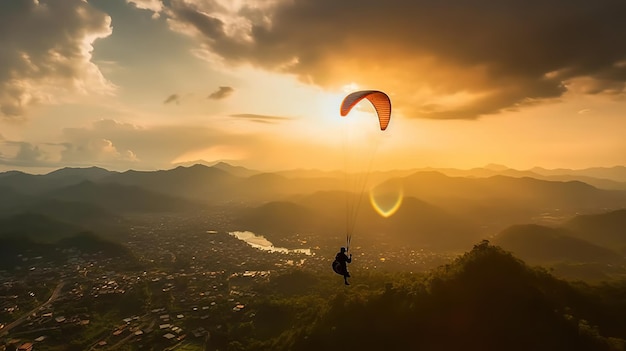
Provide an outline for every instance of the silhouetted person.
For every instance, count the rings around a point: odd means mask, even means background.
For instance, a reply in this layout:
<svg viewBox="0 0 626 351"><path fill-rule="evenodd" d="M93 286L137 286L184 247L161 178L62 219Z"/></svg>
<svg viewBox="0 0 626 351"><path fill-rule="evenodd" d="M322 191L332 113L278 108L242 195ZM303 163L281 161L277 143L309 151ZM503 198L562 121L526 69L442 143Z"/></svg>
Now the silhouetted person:
<svg viewBox="0 0 626 351"><path fill-rule="evenodd" d="M350 275L347 269L347 263L351 263L351 254L348 256L346 253L346 248L341 247L340 252L336 254L335 260L333 263L333 269L337 274L343 275L345 284L350 285L347 279Z"/></svg>

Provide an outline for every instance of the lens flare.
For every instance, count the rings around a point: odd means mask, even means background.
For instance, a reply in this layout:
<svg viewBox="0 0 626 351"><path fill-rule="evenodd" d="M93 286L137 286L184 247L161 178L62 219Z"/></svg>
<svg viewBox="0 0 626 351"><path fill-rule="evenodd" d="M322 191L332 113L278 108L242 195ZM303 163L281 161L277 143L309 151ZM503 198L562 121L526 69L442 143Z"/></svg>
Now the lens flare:
<svg viewBox="0 0 626 351"><path fill-rule="evenodd" d="M403 196L403 191L402 184L398 181L388 181L375 187L370 190L369 195L370 201L372 206L382 217L387 218L393 215L401 207Z"/></svg>

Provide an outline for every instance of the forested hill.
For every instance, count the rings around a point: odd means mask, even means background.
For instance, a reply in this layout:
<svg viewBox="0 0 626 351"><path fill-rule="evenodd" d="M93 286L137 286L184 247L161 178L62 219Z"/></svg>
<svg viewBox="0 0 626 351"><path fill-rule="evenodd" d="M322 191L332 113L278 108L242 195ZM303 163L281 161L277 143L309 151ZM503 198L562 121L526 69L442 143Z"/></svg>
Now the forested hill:
<svg viewBox="0 0 626 351"><path fill-rule="evenodd" d="M332 298L324 303L324 296L319 294L318 315L301 307L306 294L311 298L310 285L307 293L278 296L250 313L253 317L245 329L239 329L241 340L247 340L245 350L325 350L342 349L359 350L623 350L626 331L626 307L620 298L626 289L625 285L594 287L583 285L573 285L555 278L545 271L530 268L510 254L484 241L451 264L444 266L424 277L396 276L394 282L386 285L378 279L353 276L353 285L349 287L337 286ZM273 335L264 326L267 318L291 326ZM293 283L306 285L306 273L294 274ZM278 284L289 285L284 277ZM309 300L309 306L316 305Z"/></svg>

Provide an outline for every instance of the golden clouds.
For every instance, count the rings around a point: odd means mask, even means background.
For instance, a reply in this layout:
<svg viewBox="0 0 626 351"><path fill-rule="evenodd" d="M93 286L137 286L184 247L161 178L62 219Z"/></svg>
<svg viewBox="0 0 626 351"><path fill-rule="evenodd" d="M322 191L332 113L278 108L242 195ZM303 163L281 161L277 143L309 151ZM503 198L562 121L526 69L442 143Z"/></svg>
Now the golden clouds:
<svg viewBox="0 0 626 351"><path fill-rule="evenodd" d="M39 102L50 102L58 100L62 95L60 91L67 93L80 92L110 93L114 87L102 75L98 67L91 62L92 43L98 38L107 37L111 32L109 16L91 7L87 2L78 0L56 1L9 0L0 2L0 48L0 110L4 116L14 117L23 115L28 107Z"/></svg>
<svg viewBox="0 0 626 351"><path fill-rule="evenodd" d="M294 0L268 3L262 7L239 3L228 8L217 2L172 1L167 12L175 26L186 28L199 39L204 49L231 65L248 64L272 71L295 74L304 82L334 89L353 81L364 87L373 87L390 92L401 112L409 117L470 119L557 98L566 93L569 82L582 78L594 81L594 88L583 93L623 93L626 78L626 47L622 44L626 39L626 3L607 0L594 2L557 0L534 2L515 0L488 0L479 2L422 0L410 2L395 0L383 2L370 0ZM233 23L237 23L237 30L232 29Z"/></svg>

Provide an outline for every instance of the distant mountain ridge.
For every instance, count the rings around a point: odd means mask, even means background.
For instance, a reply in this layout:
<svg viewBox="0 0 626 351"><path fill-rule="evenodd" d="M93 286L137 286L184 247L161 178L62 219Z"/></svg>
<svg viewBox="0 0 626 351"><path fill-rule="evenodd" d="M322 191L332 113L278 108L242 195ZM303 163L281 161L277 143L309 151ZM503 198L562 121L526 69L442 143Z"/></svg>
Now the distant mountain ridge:
<svg viewBox="0 0 626 351"><path fill-rule="evenodd" d="M345 232L346 196L345 176L340 173L303 170L266 173L224 163L218 163L210 166L198 164L188 167L181 166L168 170L111 172L101 168L66 168L44 175L33 175L17 172L0 173L0 215L38 208L41 213L80 224L79 214L89 217L89 211L81 212L78 207L82 204L95 214L101 209L101 217L118 216L135 212L149 213L187 211L223 206L228 209L226 222L251 230L276 231L268 235L280 235L296 231ZM453 170L428 171L396 170L369 174L372 188L392 183L397 186L404 200L395 214L388 218L381 217L368 201L369 189L364 189L357 226L397 243L436 248L463 248L484 236L496 233L515 223L553 223L576 213L592 213L602 209L626 209L626 191L600 189L579 180L567 181L550 181L527 176L509 176L502 173L517 172L500 165L490 165L481 169L462 171L466 176L445 174ZM63 217L63 211L54 213L50 207L54 200L72 216ZM472 176L468 174L479 174L491 176Z"/></svg>
<svg viewBox="0 0 626 351"><path fill-rule="evenodd" d="M615 263L624 259L616 252L593 243L593 241L587 241L577 238L573 232L564 228L556 228L532 224L516 225L508 228L501 232L494 238L493 243L513 252L516 256L535 263L553 263L565 261L572 262L592 262Z"/></svg>
<svg viewBox="0 0 626 351"><path fill-rule="evenodd" d="M31 196L26 195L20 192L9 186L0 186L0 210L17 206L21 206L28 203L33 200Z"/></svg>
<svg viewBox="0 0 626 351"><path fill-rule="evenodd" d="M533 264L537 264L554 268L558 274L572 278L598 281L612 279L610 275L623 276L626 272L626 230L626 210L617 210L604 213L589 215L579 215L557 226L547 226L532 224L514 225L500 232L492 238L492 242L512 252L517 256Z"/></svg>
<svg viewBox="0 0 626 351"><path fill-rule="evenodd" d="M83 182L49 192L43 195L45 198L86 203L98 206L113 212L143 212L176 211L194 208L198 205L187 200L152 192L141 187L111 183L96 183L89 181L83 181Z"/></svg>
<svg viewBox="0 0 626 351"><path fill-rule="evenodd" d="M306 184L313 187L314 180L325 181L325 185L318 186L317 190L342 189L337 182L345 181L342 171L299 170L264 172L222 162L211 165L197 163L188 167L180 166L169 170L149 171L136 171L116 172L97 167L79 168L63 168L44 175L35 175L14 171L0 173L0 186L7 186L26 194L35 194L78 183L87 180L95 182L113 182L128 185L138 185L151 190L178 196L192 196L199 193L205 196L220 196L221 192L210 189L233 185L239 181L265 173L280 176L292 188ZM490 178L496 176L506 176L514 178L530 178L557 182L580 181L602 189L617 190L626 190L626 167L620 166L609 168L592 168L580 170L547 170L539 167L524 171L512 169L501 165L488 165L483 168L464 170L449 168L420 168L390 171L374 171L369 176L371 186L389 179L431 172L436 172L452 177Z"/></svg>
<svg viewBox="0 0 626 351"><path fill-rule="evenodd" d="M555 226L545 226L532 224L516 225L510 227L495 236L497 241L500 236L532 235L535 238L542 236L546 237L567 236L585 241L605 248L613 251L626 253L626 209L619 209L595 214L577 215Z"/></svg>
<svg viewBox="0 0 626 351"><path fill-rule="evenodd" d="M598 189L581 181L550 181L527 177L522 178L499 175L483 178L451 177L438 172L417 172L402 179L405 191L409 194L433 197L454 197L458 196L465 197L489 198L510 197L523 201L548 200L556 197L560 198L562 202L569 203L573 201L589 202L601 198L608 199L611 194L617 194L620 202L622 193L613 193Z"/></svg>
<svg viewBox="0 0 626 351"><path fill-rule="evenodd" d="M107 257L120 257L135 260L129 250L121 244L117 242L119 233L101 223L108 218L86 218L75 219L75 214L60 205L59 210L52 209L46 204L40 204L40 208L52 212L54 216L36 212L25 211L9 215L0 216L0 269L12 269L25 264L22 258L41 257L47 261L51 260L60 263L67 259L68 255L64 250L72 250L85 254L101 254ZM103 213L98 209L87 208L78 214L92 214L99 215ZM68 218L69 221L60 220L56 217ZM59 206L59 202L52 204ZM59 216L58 211L62 212Z"/></svg>
<svg viewBox="0 0 626 351"><path fill-rule="evenodd" d="M46 216L61 221L74 224L82 227L100 232L107 233L107 236L115 236L120 235L127 221L121 216L92 203L72 201L67 201L56 199L43 199L37 198L23 205L17 205L8 209L0 213L0 218L2 213L6 216L10 216L25 213L34 213Z"/></svg>
<svg viewBox="0 0 626 351"><path fill-rule="evenodd" d="M19 172L10 172L0 173L0 186L9 187L23 194L30 195L35 195L56 189L80 183L84 181L97 181L117 172L110 171L97 167L90 167L88 168L63 168L44 175L35 175Z"/></svg>
<svg viewBox="0 0 626 351"><path fill-rule="evenodd" d="M0 237L27 238L33 242L48 243L55 242L63 238L78 234L87 230L80 226L71 223L60 221L42 214L36 213L26 212L13 215L8 217L0 218Z"/></svg>
<svg viewBox="0 0 626 351"><path fill-rule="evenodd" d="M563 224L563 227L569 229L575 237L592 242L597 243L600 245L617 251L626 254L626 208L621 210L611 211L597 214L581 215L575 217Z"/></svg>
<svg viewBox="0 0 626 351"><path fill-rule="evenodd" d="M82 180L89 180L94 181L100 179L112 174L119 173L114 171L109 171L103 168L93 166L95 167L80 168L68 167L59 169L55 171L49 173L46 175L50 178L54 177L57 178L74 178Z"/></svg>
<svg viewBox="0 0 626 351"><path fill-rule="evenodd" d="M537 167L531 169L533 172L544 175L564 175L581 176L604 179L607 179L619 182L626 182L626 166L616 166L612 167L594 167L574 170L570 169L548 169Z"/></svg>
<svg viewBox="0 0 626 351"><path fill-rule="evenodd" d="M250 202L259 204L269 201L286 200L289 196L325 191L345 190L345 180L340 173L310 171L263 173L224 163L219 163L213 166L197 165L189 167L179 167L169 170L112 172L96 167L81 169L66 168L44 175L30 175L22 173L13 173L0 177L0 189L11 189L25 195L39 195L45 193L52 193L57 189L73 186L88 180L95 184L115 184L140 187L151 192L213 204ZM626 205L626 192L602 190L581 181L551 181L528 177L514 177L502 175L493 175L486 177L452 176L442 171L403 171L373 172L370 176L372 186L392 180L401 182L406 195L438 204L437 200L454 199L460 204L465 199L505 199L529 206L540 205L546 207L614 208ZM490 169L482 169L483 175L506 172L502 166L491 166ZM462 173L472 174L471 170Z"/></svg>

